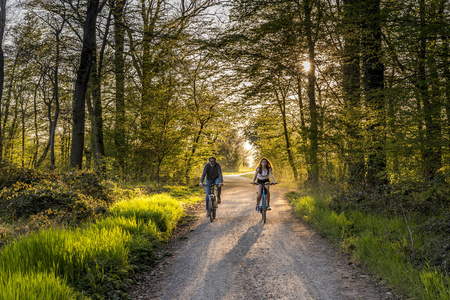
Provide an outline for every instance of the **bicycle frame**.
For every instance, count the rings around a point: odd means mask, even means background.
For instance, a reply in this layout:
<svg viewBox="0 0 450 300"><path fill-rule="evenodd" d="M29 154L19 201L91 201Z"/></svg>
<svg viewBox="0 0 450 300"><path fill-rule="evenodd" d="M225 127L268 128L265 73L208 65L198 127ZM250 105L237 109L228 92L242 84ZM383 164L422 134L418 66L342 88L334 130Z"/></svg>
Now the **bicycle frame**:
<svg viewBox="0 0 450 300"><path fill-rule="evenodd" d="M266 200L267 194L267 189L265 185L273 185L277 183L266 183L262 185L261 196L260 204L259 207L259 211L262 215L262 219L265 224L266 222L266 214L268 206L267 199ZM259 183L253 183L256 185L261 184Z"/></svg>
<svg viewBox="0 0 450 300"><path fill-rule="evenodd" d="M208 196L209 206L208 204L209 210L209 215L211 223L215 218L216 216L216 202L217 200L215 194L215 185L216 184L212 183L210 185L210 192Z"/></svg>
<svg viewBox="0 0 450 300"><path fill-rule="evenodd" d="M266 197L267 191L267 189L264 184L262 187L262 192L260 206L260 212L262 215L262 219L263 223L266 223L266 218L267 206L268 208L267 203Z"/></svg>

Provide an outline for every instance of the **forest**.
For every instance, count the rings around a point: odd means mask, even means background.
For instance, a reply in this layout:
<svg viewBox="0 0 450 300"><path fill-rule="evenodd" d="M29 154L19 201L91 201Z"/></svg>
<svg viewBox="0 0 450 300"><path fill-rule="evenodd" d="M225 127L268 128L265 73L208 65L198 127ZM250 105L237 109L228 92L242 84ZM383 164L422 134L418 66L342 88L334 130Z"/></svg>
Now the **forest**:
<svg viewBox="0 0 450 300"><path fill-rule="evenodd" d="M3 0L1 4L0 115L0 159L27 168L67 171L73 169L96 170L117 178L163 180L188 182L198 175L198 171L208 155L215 154L229 170L236 170L247 162L244 141L248 141L258 155L272 159L282 177L314 184L321 182L342 184L351 188L363 185L376 186L406 182L430 183L448 178L450 93L448 27L449 2L444 0L428 1L212 1L127 1Z"/></svg>
<svg viewBox="0 0 450 300"><path fill-rule="evenodd" d="M299 188L317 188L332 191L331 208L337 212L355 210L411 220L418 224L415 230L438 237L422 254L411 253L412 260L420 264L428 263L448 275L450 250L450 2L446 0L67 0L0 0L0 162L3 168L17 167L50 173L68 173L76 170L91 171L102 177L119 181L196 184L209 156L216 156L225 171L234 172L250 167L263 156L271 160L277 179L296 182Z"/></svg>

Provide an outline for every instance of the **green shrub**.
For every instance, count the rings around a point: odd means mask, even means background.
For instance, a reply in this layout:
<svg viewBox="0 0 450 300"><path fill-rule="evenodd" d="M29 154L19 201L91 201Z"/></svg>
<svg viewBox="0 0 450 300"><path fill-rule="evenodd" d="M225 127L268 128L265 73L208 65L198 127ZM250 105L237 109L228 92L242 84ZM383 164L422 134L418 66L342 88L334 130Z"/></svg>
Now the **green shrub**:
<svg viewBox="0 0 450 300"><path fill-rule="evenodd" d="M39 182L44 179L54 178L54 175L46 175L36 170L32 169L23 168L17 167L10 164L4 163L0 165L0 191L5 188L8 188L18 182L28 184L33 184Z"/></svg>
<svg viewBox="0 0 450 300"><path fill-rule="evenodd" d="M106 185L102 184L101 180L95 173L83 171L65 173L60 176L61 180L65 185L73 190L90 197L96 201L102 201L106 203L111 204L113 199L111 196L111 191Z"/></svg>
<svg viewBox="0 0 450 300"><path fill-rule="evenodd" d="M72 220L78 222L88 220L96 215L105 212L106 208L102 203L97 203L89 196L85 196L55 182L51 182L44 180L35 184L17 183L8 188L3 189L0 193L0 210L1 214L14 218L26 218L50 210L67 212Z"/></svg>

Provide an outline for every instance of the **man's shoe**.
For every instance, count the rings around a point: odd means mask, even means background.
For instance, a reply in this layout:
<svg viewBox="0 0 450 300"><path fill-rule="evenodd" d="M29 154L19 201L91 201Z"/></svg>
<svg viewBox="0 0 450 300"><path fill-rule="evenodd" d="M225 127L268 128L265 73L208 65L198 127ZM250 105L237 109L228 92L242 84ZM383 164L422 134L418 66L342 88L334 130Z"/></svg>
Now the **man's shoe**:
<svg viewBox="0 0 450 300"><path fill-rule="evenodd" d="M220 204L221 203L221 199L219 198L218 197L217 203Z"/></svg>
<svg viewBox="0 0 450 300"><path fill-rule="evenodd" d="M208 218L209 216L210 218L210 212L208 210L206 214Z"/></svg>
<svg viewBox="0 0 450 300"><path fill-rule="evenodd" d="M271 207L269 206L268 205L267 210L271 210Z"/></svg>
<svg viewBox="0 0 450 300"><path fill-rule="evenodd" d="M259 210L259 205L257 205L256 207L256 211L258 214Z"/></svg>

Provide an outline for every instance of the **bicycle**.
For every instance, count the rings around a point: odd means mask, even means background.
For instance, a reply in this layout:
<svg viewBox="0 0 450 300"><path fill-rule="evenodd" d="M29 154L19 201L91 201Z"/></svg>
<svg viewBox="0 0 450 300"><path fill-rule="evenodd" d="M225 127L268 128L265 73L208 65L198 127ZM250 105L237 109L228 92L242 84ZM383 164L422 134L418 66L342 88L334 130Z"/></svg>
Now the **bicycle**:
<svg viewBox="0 0 450 300"><path fill-rule="evenodd" d="M215 185L213 182L210 186L210 192L208 196L209 205L208 206L208 213L211 223L216 217L216 210L218 206L217 201L217 199L215 193Z"/></svg>
<svg viewBox="0 0 450 300"><path fill-rule="evenodd" d="M268 206L267 200L266 198L267 190L265 186L266 185L274 185L278 183L270 183L266 182L262 187L262 194L259 207L259 211L261 214L263 223L266 223L266 214ZM255 182L257 183L252 183L256 185L261 184L257 182Z"/></svg>

